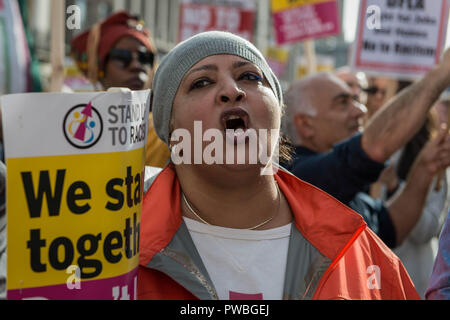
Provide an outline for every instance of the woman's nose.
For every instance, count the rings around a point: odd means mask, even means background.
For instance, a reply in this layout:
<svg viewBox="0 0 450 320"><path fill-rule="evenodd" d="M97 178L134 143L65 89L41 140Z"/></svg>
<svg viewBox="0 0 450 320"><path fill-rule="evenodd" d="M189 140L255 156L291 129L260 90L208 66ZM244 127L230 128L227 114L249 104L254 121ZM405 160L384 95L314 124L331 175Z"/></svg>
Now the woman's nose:
<svg viewBox="0 0 450 320"><path fill-rule="evenodd" d="M238 102L242 101L246 96L246 92L242 90L233 79L225 79L218 95L219 101L219 103L223 103Z"/></svg>
<svg viewBox="0 0 450 320"><path fill-rule="evenodd" d="M230 97L226 95L222 95L221 98L221 102L226 103L234 100L232 99L234 98L230 98ZM237 99L233 99L237 102L238 102L242 100L244 96L244 94L240 94L235 98Z"/></svg>
<svg viewBox="0 0 450 320"><path fill-rule="evenodd" d="M132 52L132 59L129 66L130 69L143 69L143 65L139 59L139 56L137 52Z"/></svg>

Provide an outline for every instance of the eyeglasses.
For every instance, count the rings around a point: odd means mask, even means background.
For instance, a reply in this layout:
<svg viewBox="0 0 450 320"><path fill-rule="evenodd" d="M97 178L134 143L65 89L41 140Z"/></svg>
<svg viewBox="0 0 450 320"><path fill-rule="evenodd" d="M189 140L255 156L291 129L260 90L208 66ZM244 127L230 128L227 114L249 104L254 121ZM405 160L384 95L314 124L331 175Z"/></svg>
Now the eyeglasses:
<svg viewBox="0 0 450 320"><path fill-rule="evenodd" d="M137 58L139 62L143 65L149 65L152 67L154 63L154 55L152 52L148 51L143 52L143 51L132 52L132 51L124 49L118 49L116 48L111 50L108 54L107 59L111 59L119 61L123 63L123 68L128 68L136 54L137 54Z"/></svg>
<svg viewBox="0 0 450 320"><path fill-rule="evenodd" d="M376 95L378 93L382 94L384 97L387 93L386 89L381 89L375 86L371 86L373 87L369 87L362 90L370 95Z"/></svg>

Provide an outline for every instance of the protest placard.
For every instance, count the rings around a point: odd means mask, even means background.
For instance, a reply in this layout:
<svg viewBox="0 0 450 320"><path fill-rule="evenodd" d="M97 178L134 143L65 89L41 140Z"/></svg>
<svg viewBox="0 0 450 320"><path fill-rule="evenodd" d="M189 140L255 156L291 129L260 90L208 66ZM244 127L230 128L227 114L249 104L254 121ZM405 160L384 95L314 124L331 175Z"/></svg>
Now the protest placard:
<svg viewBox="0 0 450 320"><path fill-rule="evenodd" d="M411 79L421 77L440 61L443 50L448 21L448 15L449 9L447 0L418 0L410 1L388 0L362 0L360 10L356 39L352 57L352 64L354 68L368 73L384 75L399 78Z"/></svg>
<svg viewBox="0 0 450 320"><path fill-rule="evenodd" d="M7 174L6 204L7 208L7 299L96 299L103 300L136 299L141 205L143 198L144 158L149 108L149 91L120 93L38 94L20 94L1 97Z"/></svg>
<svg viewBox="0 0 450 320"><path fill-rule="evenodd" d="M338 16L339 12L336 0L272 0L272 14L276 41L278 45L294 43L309 39L314 39L338 34L340 30L339 20Z"/></svg>
<svg viewBox="0 0 450 320"><path fill-rule="evenodd" d="M255 4L254 0L215 0L211 1L193 0L183 0L180 7L179 30L179 41L183 41L196 34L206 31L217 30L230 32L240 36L250 41L253 39L253 34L255 14Z"/></svg>
<svg viewBox="0 0 450 320"><path fill-rule="evenodd" d="M271 46L267 48L265 56L270 67L271 67L274 72L276 76L280 78L283 77L288 64L289 56L289 51L280 47Z"/></svg>
<svg viewBox="0 0 450 320"><path fill-rule="evenodd" d="M336 62L334 56L324 55L316 55L316 72L334 72ZM300 79L308 75L308 66L309 62L307 58L303 56L299 56L301 57L297 57L295 75L295 79Z"/></svg>

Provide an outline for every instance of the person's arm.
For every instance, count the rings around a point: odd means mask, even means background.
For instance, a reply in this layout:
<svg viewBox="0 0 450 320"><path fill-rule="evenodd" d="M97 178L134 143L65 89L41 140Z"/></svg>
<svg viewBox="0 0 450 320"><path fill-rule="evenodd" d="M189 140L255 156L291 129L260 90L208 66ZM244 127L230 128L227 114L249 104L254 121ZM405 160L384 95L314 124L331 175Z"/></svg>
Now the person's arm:
<svg viewBox="0 0 450 320"><path fill-rule="evenodd" d="M428 142L418 156L407 179L405 187L393 197L387 206L390 216L396 231L397 245L400 245L417 223L423 211L424 206L433 177L437 175L440 170L444 169L450 165L450 136L446 135L446 130L442 129L438 137Z"/></svg>
<svg viewBox="0 0 450 320"><path fill-rule="evenodd" d="M332 151L322 154L303 155L295 161L294 165L291 172L299 178L323 190L345 204L347 204L366 186L376 181L384 168L384 164L372 161L364 152L361 148L361 135L358 134L343 142L335 146Z"/></svg>
<svg viewBox="0 0 450 320"><path fill-rule="evenodd" d="M412 243L419 245L427 243L433 238L438 236L442 226L444 215L449 211L446 205L447 187L446 175L444 176L444 180L439 191L434 190L437 183L437 177L434 178L427 196L423 212L418 222L412 230L408 240Z"/></svg>
<svg viewBox="0 0 450 320"><path fill-rule="evenodd" d="M425 120L427 113L437 100L441 94L450 84L450 48L445 53L441 63L435 67L419 81L403 91L392 99L372 118L364 131L361 144L364 151L375 161L384 162L396 151L408 142L421 127Z"/></svg>
<svg viewBox="0 0 450 320"><path fill-rule="evenodd" d="M439 241L439 250L435 262L432 274L430 278L429 286L427 290L425 295L427 300L450 300L450 262L448 256L450 249L450 213L447 217L446 222Z"/></svg>

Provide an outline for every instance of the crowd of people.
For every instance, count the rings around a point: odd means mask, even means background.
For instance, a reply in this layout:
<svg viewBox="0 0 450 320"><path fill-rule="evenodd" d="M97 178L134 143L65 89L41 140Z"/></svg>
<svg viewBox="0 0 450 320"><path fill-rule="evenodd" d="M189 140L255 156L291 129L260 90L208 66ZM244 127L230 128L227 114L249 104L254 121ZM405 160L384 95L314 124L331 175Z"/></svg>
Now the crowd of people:
<svg viewBox="0 0 450 320"><path fill-rule="evenodd" d="M72 55L81 71L100 91L122 86L133 90L152 89L146 160L146 165L157 169L145 178L145 195L142 207L138 285L138 299L450 299L449 222L448 216L450 148L449 123L450 50L445 52L440 63L418 81L406 83L376 76L368 77L347 67L335 71L309 75L283 88L261 52L248 41L227 32L212 31L199 34L179 44L160 60L149 32L138 19L123 11L97 24L72 40ZM223 134L223 144L214 152L226 154L232 150L232 162L207 164L174 163L171 158L180 152L174 132L182 128L195 137L194 122L202 122L202 130L215 129ZM6 221L2 205L0 219L0 298L5 298ZM259 144L256 152L270 150L269 161L250 163L250 133L255 131ZM6 169L2 165L0 193L3 205ZM244 163L238 163L236 153L242 147L247 151ZM259 140L261 130L270 130L269 139ZM185 150L193 159L196 150ZM269 167L272 174L260 174ZM202 155L208 144L203 142Z"/></svg>

